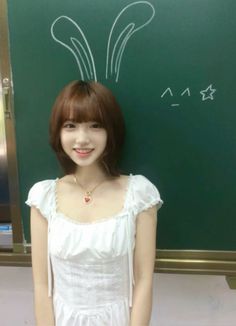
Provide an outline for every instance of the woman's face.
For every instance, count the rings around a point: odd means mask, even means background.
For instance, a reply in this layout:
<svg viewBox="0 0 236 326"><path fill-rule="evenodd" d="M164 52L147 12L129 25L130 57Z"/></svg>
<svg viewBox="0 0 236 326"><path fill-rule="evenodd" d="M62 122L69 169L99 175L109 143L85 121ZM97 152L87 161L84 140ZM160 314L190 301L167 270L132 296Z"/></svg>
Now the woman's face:
<svg viewBox="0 0 236 326"><path fill-rule="evenodd" d="M74 163L81 167L90 165L94 164L98 164L99 159L104 151L107 143L107 132L99 123L91 121L92 122L84 122L80 123L68 120L64 122L61 129L60 136L61 144L64 151L71 159Z"/></svg>

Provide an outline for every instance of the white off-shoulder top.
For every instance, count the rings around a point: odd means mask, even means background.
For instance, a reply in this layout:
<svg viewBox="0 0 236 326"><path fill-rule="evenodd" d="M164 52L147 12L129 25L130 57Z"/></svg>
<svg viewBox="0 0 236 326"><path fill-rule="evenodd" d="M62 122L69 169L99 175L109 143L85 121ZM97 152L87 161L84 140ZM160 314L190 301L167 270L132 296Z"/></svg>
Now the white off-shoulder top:
<svg viewBox="0 0 236 326"><path fill-rule="evenodd" d="M131 174L129 178L123 208L118 214L87 223L71 219L57 210L56 197L56 183L58 179L40 181L33 185L29 192L26 204L30 206L35 206L48 221L48 274L49 296L53 296L54 313L56 326L128 326L130 319L130 310L132 306L134 279L133 272L133 253L135 246L136 224L136 218L139 213L155 205L160 208L163 203L156 187L144 176Z"/></svg>

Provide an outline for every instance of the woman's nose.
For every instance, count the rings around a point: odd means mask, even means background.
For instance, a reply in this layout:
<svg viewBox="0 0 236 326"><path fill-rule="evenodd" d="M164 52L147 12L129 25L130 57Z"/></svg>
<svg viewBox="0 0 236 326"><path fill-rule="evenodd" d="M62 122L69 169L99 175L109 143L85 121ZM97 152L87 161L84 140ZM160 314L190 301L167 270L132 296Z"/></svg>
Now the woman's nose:
<svg viewBox="0 0 236 326"><path fill-rule="evenodd" d="M89 134L85 128L81 127L79 127L76 133L76 143L81 144L88 143L89 141Z"/></svg>

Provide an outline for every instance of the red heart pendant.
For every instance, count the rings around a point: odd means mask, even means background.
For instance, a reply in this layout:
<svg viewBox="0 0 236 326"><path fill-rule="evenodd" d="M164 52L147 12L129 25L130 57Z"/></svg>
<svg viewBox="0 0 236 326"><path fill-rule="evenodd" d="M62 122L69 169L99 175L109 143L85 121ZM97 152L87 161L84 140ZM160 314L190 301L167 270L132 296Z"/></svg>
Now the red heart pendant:
<svg viewBox="0 0 236 326"><path fill-rule="evenodd" d="M90 203L91 199L91 197L87 196L84 197L84 201L86 204Z"/></svg>

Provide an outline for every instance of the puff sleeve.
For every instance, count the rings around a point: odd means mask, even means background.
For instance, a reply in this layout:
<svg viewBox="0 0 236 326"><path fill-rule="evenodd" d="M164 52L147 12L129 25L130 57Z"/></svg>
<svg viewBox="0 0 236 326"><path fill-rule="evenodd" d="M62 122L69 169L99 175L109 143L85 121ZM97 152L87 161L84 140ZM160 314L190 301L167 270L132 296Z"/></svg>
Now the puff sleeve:
<svg viewBox="0 0 236 326"><path fill-rule="evenodd" d="M163 203L164 203L161 198L158 190L154 184L150 182L147 178L141 175L136 175L135 178L133 188L133 199L134 211L135 215L137 215L143 211L155 205L157 205L157 209L160 209Z"/></svg>
<svg viewBox="0 0 236 326"><path fill-rule="evenodd" d="M37 208L44 217L48 220L50 216L51 210L53 206L53 180L45 180L36 183L32 186L30 190L29 189L28 197L25 203L29 206L33 206Z"/></svg>

